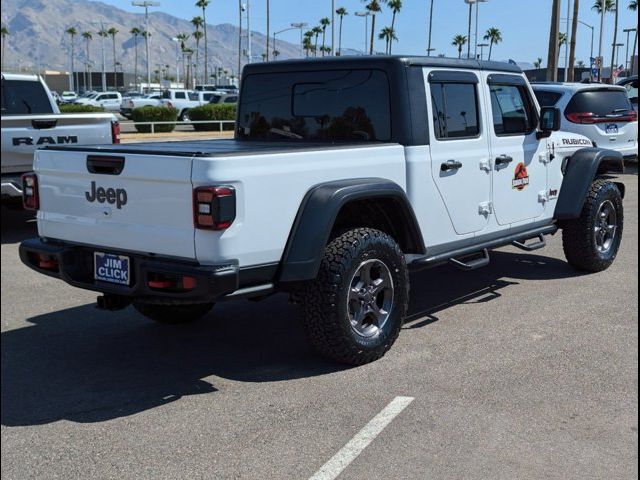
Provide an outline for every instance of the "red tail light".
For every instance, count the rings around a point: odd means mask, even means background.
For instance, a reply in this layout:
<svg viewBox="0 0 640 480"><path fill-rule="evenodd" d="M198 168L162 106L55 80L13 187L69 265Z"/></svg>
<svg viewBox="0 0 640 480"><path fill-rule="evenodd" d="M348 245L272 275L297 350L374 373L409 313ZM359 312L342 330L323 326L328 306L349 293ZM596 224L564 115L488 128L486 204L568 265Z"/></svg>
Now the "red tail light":
<svg viewBox="0 0 640 480"><path fill-rule="evenodd" d="M118 121L112 121L111 124L112 144L120 144L121 138L121 130L120 125Z"/></svg>
<svg viewBox="0 0 640 480"><path fill-rule="evenodd" d="M199 229L222 230L229 228L235 219L236 213L236 208L235 189L232 187L199 187L194 190L193 202L194 220L194 227Z"/></svg>
<svg viewBox="0 0 640 480"><path fill-rule="evenodd" d="M37 175L34 173L27 173L22 175L23 208L27 210L39 210L39 196Z"/></svg>
<svg viewBox="0 0 640 480"><path fill-rule="evenodd" d="M59 266L57 258L51 255L40 253L30 253L29 255L31 263L39 268L46 270L57 272L59 268Z"/></svg>
<svg viewBox="0 0 640 480"><path fill-rule="evenodd" d="M197 280L193 277L150 272L148 275L147 284L151 289L157 290L174 291L174 292L189 291L195 289L197 285Z"/></svg>
<svg viewBox="0 0 640 480"><path fill-rule="evenodd" d="M630 122L637 121L637 114L634 110L630 110L622 115L613 117L599 116L591 112L579 113L569 113L565 114L566 119L572 123L583 124L612 123L623 122Z"/></svg>

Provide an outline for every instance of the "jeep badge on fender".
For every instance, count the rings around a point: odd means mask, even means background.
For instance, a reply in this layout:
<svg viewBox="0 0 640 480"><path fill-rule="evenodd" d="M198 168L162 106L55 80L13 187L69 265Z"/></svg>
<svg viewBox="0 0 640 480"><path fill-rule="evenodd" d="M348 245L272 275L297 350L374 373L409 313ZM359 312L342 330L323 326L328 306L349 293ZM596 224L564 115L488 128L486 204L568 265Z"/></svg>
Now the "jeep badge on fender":
<svg viewBox="0 0 640 480"><path fill-rule="evenodd" d="M110 204L116 204L117 209L121 209L127 202L127 194L125 189L116 189L112 188L96 187L96 181L91 181L91 192L85 192L85 196L88 201L91 202L105 203L105 201Z"/></svg>

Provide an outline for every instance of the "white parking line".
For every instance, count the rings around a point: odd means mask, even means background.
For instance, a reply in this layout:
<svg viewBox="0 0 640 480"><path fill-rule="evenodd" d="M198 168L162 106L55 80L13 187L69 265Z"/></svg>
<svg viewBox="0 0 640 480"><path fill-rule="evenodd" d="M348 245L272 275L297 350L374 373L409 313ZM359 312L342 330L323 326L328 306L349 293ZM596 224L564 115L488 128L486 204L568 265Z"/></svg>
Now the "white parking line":
<svg viewBox="0 0 640 480"><path fill-rule="evenodd" d="M410 404L415 399L412 397L399 397L395 398L377 415L364 427L340 450L311 477L310 480L334 480L382 431L386 426Z"/></svg>

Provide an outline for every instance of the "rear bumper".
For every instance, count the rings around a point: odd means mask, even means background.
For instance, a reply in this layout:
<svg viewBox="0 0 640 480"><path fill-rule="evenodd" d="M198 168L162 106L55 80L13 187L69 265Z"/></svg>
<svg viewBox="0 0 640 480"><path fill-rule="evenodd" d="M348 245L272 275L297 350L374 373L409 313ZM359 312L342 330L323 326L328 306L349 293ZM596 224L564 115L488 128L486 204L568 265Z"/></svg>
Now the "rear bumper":
<svg viewBox="0 0 640 480"><path fill-rule="evenodd" d="M20 243L19 252L20 258L23 263L37 272L60 279L73 286L98 292L158 303L208 303L237 290L239 281L239 269L237 264L206 266L135 253L114 251L108 248L92 247L54 241L45 241L40 238L31 238ZM97 251L125 255L130 258L130 286L120 285L94 280L93 253ZM195 277L196 285L192 290L176 292L167 292L151 288L146 284L149 273ZM55 271L39 268L35 254L45 254L55 257L59 266Z"/></svg>
<svg viewBox="0 0 640 480"><path fill-rule="evenodd" d="M1 184L1 194L2 198L22 197L22 184L21 175L7 174L9 175L2 175Z"/></svg>

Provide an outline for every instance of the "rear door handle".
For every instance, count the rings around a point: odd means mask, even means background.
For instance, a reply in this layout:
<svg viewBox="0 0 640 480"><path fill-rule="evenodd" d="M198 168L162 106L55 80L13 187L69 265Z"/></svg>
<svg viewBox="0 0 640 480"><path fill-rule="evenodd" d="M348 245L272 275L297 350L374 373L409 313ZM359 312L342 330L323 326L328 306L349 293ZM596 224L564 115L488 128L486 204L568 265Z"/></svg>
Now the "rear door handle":
<svg viewBox="0 0 640 480"><path fill-rule="evenodd" d="M441 164L441 171L443 172L447 172L453 170L457 170L461 168L463 166L461 162L453 160L450 160L446 162Z"/></svg>
<svg viewBox="0 0 640 480"><path fill-rule="evenodd" d="M502 166L507 165L513 162L513 158L511 156L505 155L499 155L495 160L496 167L497 166Z"/></svg>

